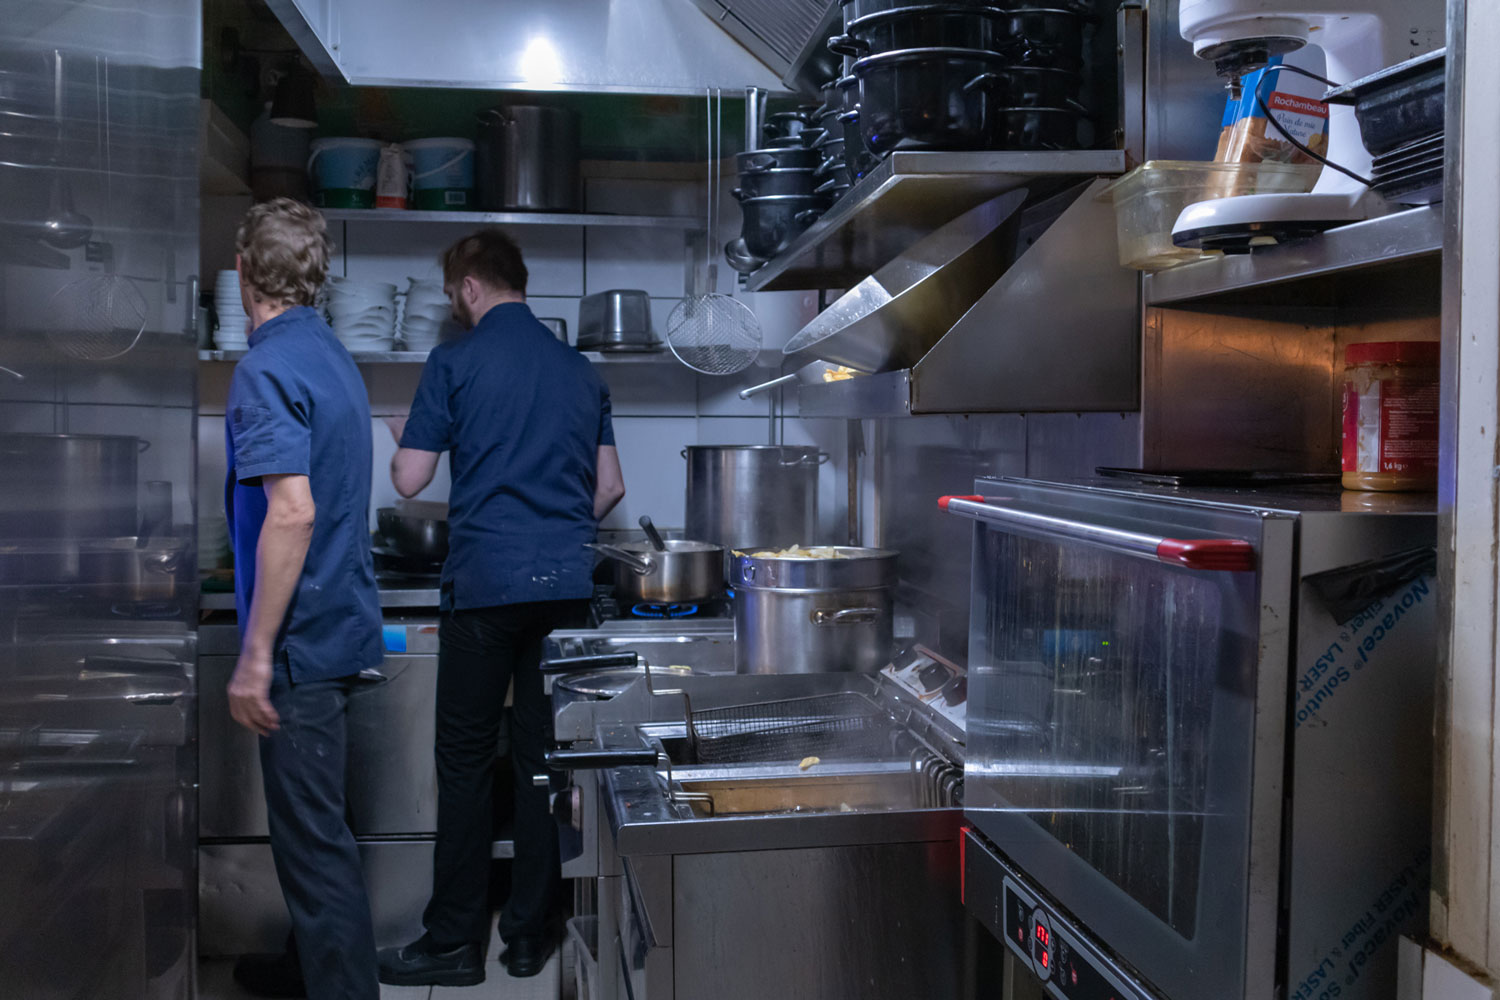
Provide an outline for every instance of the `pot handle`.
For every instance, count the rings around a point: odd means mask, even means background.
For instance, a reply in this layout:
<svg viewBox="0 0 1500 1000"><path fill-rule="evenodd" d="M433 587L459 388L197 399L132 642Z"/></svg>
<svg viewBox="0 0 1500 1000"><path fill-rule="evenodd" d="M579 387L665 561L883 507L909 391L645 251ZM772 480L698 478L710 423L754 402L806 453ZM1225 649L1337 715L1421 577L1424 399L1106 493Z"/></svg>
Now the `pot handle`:
<svg viewBox="0 0 1500 1000"><path fill-rule="evenodd" d="M654 748L643 747L638 749L582 749L556 750L548 752L545 758L549 767L560 770L578 770L636 766L656 767L659 756Z"/></svg>
<svg viewBox="0 0 1500 1000"><path fill-rule="evenodd" d="M799 223L805 222L809 224L821 216L822 211L815 209L810 209L794 214L794 220Z"/></svg>
<svg viewBox="0 0 1500 1000"><path fill-rule="evenodd" d="M762 153L751 158L746 162L750 170L762 170L774 167L776 161L775 157L767 153Z"/></svg>
<svg viewBox="0 0 1500 1000"><path fill-rule="evenodd" d="M842 112L837 117L837 121L843 124L852 124L857 122L859 118L859 111L857 107L856 108Z"/></svg>
<svg viewBox="0 0 1500 1000"><path fill-rule="evenodd" d="M846 34L829 37L826 44L829 51L839 55L859 58L869 53L870 47L868 43L862 40Z"/></svg>
<svg viewBox="0 0 1500 1000"><path fill-rule="evenodd" d="M966 93L972 92L973 90L982 88L987 89L1002 78L998 74L986 72L978 75L963 85L962 90Z"/></svg>
<svg viewBox="0 0 1500 1000"><path fill-rule="evenodd" d="M787 467L809 464L822 465L827 463L831 457L830 453L819 451L814 458L804 454L790 461L783 459L780 464ZM796 377L797 372L790 376L785 376L784 378Z"/></svg>
<svg viewBox="0 0 1500 1000"><path fill-rule="evenodd" d="M540 672L545 675L598 670L622 667L636 667L640 661L637 652L625 652L564 657L543 661L540 665Z"/></svg>
<svg viewBox="0 0 1500 1000"><path fill-rule="evenodd" d="M811 613L810 619L814 625L821 626L856 625L872 624L879 620L881 609L873 607L843 609L823 608L814 609Z"/></svg>
<svg viewBox="0 0 1500 1000"><path fill-rule="evenodd" d="M643 557L613 545L600 543L591 543L586 546L608 558L625 564L638 574L643 576L655 570L655 563L648 557Z"/></svg>

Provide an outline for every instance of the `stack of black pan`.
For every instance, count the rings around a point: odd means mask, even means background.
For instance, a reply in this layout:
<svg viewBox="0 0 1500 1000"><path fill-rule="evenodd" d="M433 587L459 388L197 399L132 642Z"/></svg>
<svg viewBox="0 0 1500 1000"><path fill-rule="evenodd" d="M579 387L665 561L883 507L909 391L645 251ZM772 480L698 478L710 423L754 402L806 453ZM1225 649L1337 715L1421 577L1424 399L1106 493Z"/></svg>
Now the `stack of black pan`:
<svg viewBox="0 0 1500 1000"><path fill-rule="evenodd" d="M1054 6L1005 7L990 3L905 4L898 0L844 0L844 34L829 40L829 48L846 57L845 105L867 151L878 158L897 148L952 150L988 149L1031 150L1079 148L1087 129L1087 111L1080 102L1086 28L1090 20L1086 0L1053 0ZM851 162L856 178L862 171Z"/></svg>
<svg viewBox="0 0 1500 1000"><path fill-rule="evenodd" d="M726 257L737 270L748 272L776 255L823 213L830 202L829 193L816 190L827 183L827 178L818 173L824 158L819 145L825 138L827 120L821 107L808 106L792 111L777 112L768 116L763 131L763 147L737 154L738 185L733 193L740 203L743 219L741 238L726 246Z"/></svg>

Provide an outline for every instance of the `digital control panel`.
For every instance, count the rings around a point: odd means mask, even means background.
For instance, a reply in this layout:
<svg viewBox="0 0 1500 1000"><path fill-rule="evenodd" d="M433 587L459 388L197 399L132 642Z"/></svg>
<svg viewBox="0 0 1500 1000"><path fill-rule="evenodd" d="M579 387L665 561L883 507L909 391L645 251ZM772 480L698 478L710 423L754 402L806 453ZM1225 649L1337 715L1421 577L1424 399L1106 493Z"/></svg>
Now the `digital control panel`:
<svg viewBox="0 0 1500 1000"><path fill-rule="evenodd" d="M1002 919L1006 944L1028 963L1049 993L1063 1000L1147 1000L1144 994L1126 983L1124 977L1068 924L1045 907L1035 895L1008 875L1003 881Z"/></svg>

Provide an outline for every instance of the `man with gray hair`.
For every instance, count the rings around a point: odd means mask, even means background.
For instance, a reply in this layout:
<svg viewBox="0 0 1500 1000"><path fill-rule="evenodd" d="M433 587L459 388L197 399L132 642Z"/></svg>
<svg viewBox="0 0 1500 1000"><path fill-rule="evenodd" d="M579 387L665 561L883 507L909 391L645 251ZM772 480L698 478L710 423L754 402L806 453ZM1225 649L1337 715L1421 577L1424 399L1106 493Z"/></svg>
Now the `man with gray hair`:
<svg viewBox="0 0 1500 1000"><path fill-rule="evenodd" d="M357 846L345 818L345 711L358 674L383 660L379 607L368 534L372 457L371 416L363 381L350 355L311 305L328 271L329 245L322 215L307 206L283 197L251 208L237 232L236 248L242 300L251 325L249 352L234 371L225 414L229 474L225 498L236 556L236 598L242 648L227 691L234 720L258 734L272 850L288 910L306 994L319 1000L378 1000L373 929ZM237 968L237 979L263 995L300 996L294 965L278 984L267 982L267 966Z"/></svg>

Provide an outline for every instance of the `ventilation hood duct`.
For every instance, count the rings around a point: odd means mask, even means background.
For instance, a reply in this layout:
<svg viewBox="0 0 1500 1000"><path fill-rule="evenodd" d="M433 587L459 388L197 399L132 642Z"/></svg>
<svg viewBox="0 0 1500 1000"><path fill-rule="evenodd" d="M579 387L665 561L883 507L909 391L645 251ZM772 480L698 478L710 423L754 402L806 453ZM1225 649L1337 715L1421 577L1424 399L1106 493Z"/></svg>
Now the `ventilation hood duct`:
<svg viewBox="0 0 1500 1000"><path fill-rule="evenodd" d="M569 0L565 3L528 0L340 0L267 0L268 6L319 71L355 85L642 94L703 94L708 87L740 92L748 85L780 91L782 70L770 70L802 33L811 38L816 18L803 8L826 6L827 0L753 0L748 5L734 0L735 14L709 0L711 20L694 8L698 0ZM755 32L742 36L719 29L755 24Z"/></svg>
<svg viewBox="0 0 1500 1000"><path fill-rule="evenodd" d="M735 39L777 74L788 89L813 94L821 84L836 77L840 71L840 60L826 49L828 37L841 33L842 11L839 0L691 0Z"/></svg>
<svg viewBox="0 0 1500 1000"><path fill-rule="evenodd" d="M1138 409L1140 358L1138 274L1118 264L1113 205L1098 198L1110 180L1099 178L1030 205L1021 212L1013 262L945 334L910 326L906 332L917 359L906 368L863 375L845 381L800 386L799 411L803 417L875 418L927 413L1082 411L1128 411ZM819 356L815 345L806 357Z"/></svg>

